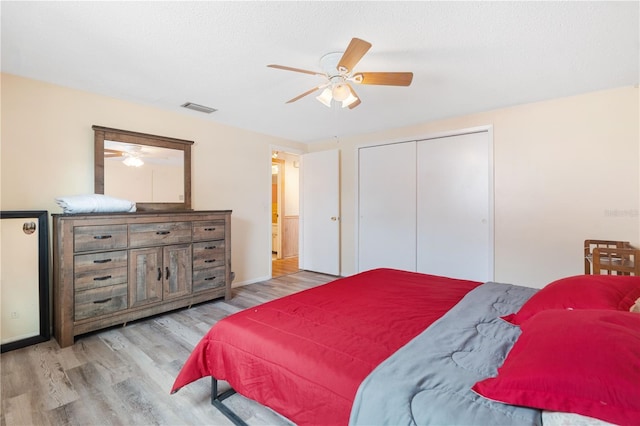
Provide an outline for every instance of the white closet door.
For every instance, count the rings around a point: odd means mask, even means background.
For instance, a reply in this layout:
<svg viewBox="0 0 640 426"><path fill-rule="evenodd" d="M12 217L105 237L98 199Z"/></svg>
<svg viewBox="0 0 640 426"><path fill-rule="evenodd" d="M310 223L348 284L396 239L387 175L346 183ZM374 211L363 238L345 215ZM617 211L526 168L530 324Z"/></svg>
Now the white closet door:
<svg viewBox="0 0 640 426"><path fill-rule="evenodd" d="M363 271L379 267L387 267L415 271L416 267L416 163L415 159L416 149L415 142L402 143L363 148L359 148L359 173L358 180L359 184L358 257L358 270Z"/></svg>
<svg viewBox="0 0 640 426"><path fill-rule="evenodd" d="M417 270L424 273L482 281L493 280L493 241L492 186L489 132L476 133L419 141L417 145L418 176L417 193Z"/></svg>

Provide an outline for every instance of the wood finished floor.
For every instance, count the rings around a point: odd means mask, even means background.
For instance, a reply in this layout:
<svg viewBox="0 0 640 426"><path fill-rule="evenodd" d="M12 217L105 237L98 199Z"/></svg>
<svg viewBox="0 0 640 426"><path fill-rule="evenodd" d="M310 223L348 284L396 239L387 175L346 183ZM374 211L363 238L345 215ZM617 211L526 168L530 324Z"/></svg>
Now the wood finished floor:
<svg viewBox="0 0 640 426"><path fill-rule="evenodd" d="M276 259L272 260L272 277L277 277L294 273L300 271L298 257L292 257L280 259Z"/></svg>
<svg viewBox="0 0 640 426"><path fill-rule="evenodd" d="M229 425L232 424L210 404L210 380L205 378L186 386L173 396L169 394L173 381L193 348L215 322L237 311L283 296L331 281L336 277L304 271L233 289L233 299L214 301L121 326L82 336L72 346L61 349L55 340L4 353L0 356L1 378L1 426L20 425ZM239 395L234 395L226 401L249 425L291 425L288 421L262 406Z"/></svg>

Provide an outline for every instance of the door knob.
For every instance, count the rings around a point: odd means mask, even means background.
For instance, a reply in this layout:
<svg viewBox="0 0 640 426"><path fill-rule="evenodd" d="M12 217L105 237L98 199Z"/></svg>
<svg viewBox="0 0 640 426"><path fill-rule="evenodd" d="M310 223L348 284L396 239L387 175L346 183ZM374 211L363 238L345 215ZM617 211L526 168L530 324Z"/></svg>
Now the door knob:
<svg viewBox="0 0 640 426"><path fill-rule="evenodd" d="M335 217L331 217L332 222L333 221L336 221L337 219L337 217L333 216Z"/></svg>

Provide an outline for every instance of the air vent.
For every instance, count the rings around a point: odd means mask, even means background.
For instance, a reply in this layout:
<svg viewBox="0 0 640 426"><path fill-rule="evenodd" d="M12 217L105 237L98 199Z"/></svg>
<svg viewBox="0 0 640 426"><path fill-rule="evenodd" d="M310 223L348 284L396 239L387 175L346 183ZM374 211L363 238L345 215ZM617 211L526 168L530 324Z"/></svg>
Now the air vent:
<svg viewBox="0 0 640 426"><path fill-rule="evenodd" d="M182 106L182 107L200 112L206 113L208 114L217 111L216 109L201 105L189 102L186 103L180 106Z"/></svg>

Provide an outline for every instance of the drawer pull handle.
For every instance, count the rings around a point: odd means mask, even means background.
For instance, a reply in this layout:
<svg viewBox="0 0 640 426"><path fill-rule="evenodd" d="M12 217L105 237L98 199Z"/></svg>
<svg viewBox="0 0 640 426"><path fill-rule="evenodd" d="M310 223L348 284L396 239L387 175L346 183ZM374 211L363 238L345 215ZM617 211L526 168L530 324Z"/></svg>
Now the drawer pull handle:
<svg viewBox="0 0 640 426"><path fill-rule="evenodd" d="M96 300L98 301L93 301L94 304L101 304L106 303L112 300L112 298L106 298L108 299Z"/></svg>
<svg viewBox="0 0 640 426"><path fill-rule="evenodd" d="M95 281L102 281L107 280L113 277L110 275L106 275L108 276L96 277L92 279Z"/></svg>
<svg viewBox="0 0 640 426"><path fill-rule="evenodd" d="M167 279L168 280L170 276L170 271L168 267L165 267L165 270L166 274L165 279Z"/></svg>
<svg viewBox="0 0 640 426"><path fill-rule="evenodd" d="M112 238L112 235L97 235L92 238L99 240L108 239Z"/></svg>
<svg viewBox="0 0 640 426"><path fill-rule="evenodd" d="M156 234L159 235L166 235L170 234L170 231L157 231Z"/></svg>
<svg viewBox="0 0 640 426"><path fill-rule="evenodd" d="M162 273L161 268L158 268L157 282L158 280L159 282L162 278Z"/></svg>
<svg viewBox="0 0 640 426"><path fill-rule="evenodd" d="M217 229L214 227L212 228L204 228L205 231L214 231Z"/></svg>
<svg viewBox="0 0 640 426"><path fill-rule="evenodd" d="M204 263L212 263L216 261L216 259L207 259L209 260L205 260Z"/></svg>
<svg viewBox="0 0 640 426"><path fill-rule="evenodd" d="M213 280L217 277L213 276L211 277L209 277L205 278L205 281L208 281Z"/></svg>
<svg viewBox="0 0 640 426"><path fill-rule="evenodd" d="M205 248L206 250L215 249L218 247L214 246L206 246Z"/></svg>
<svg viewBox="0 0 640 426"><path fill-rule="evenodd" d="M102 264L107 263L112 261L112 259L104 259L100 260L94 260L94 263L98 264Z"/></svg>

